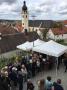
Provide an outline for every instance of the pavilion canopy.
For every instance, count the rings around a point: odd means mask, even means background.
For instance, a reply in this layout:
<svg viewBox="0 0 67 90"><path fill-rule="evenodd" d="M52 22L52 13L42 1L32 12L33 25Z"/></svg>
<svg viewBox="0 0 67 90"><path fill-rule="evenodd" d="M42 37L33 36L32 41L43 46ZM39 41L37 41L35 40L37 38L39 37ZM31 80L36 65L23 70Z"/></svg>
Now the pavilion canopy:
<svg viewBox="0 0 67 90"><path fill-rule="evenodd" d="M29 43L31 42L26 41L26 42L22 44L17 46L18 49L21 49L25 51L30 51L28 50L32 49L32 44Z"/></svg>
<svg viewBox="0 0 67 90"><path fill-rule="evenodd" d="M52 40L50 41L49 41L41 45L35 47L34 46L32 50L38 52L52 56L58 57L65 53L67 49L67 47L58 43L57 43Z"/></svg>
<svg viewBox="0 0 67 90"><path fill-rule="evenodd" d="M34 42L34 46L32 47L35 47L41 45L45 43L46 42L39 39L36 40L30 43L33 45Z"/></svg>
<svg viewBox="0 0 67 90"><path fill-rule="evenodd" d="M32 48L37 46L40 45L44 44L45 42L39 39L36 40L32 42L26 41L26 42L22 44L17 46L18 49L23 49L21 50L27 51L32 50Z"/></svg>

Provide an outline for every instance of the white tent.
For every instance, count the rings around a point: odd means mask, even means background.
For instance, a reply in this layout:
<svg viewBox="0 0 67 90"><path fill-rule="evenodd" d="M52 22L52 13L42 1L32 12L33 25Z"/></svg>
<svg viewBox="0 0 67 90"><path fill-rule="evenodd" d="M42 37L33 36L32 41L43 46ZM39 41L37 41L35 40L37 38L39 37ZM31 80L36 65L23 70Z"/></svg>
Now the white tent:
<svg viewBox="0 0 67 90"><path fill-rule="evenodd" d="M52 56L58 57L65 53L65 52L67 49L65 46L55 42L52 40L50 41L49 41L41 45L35 47L34 46L32 50L38 52L46 54Z"/></svg>
<svg viewBox="0 0 67 90"><path fill-rule="evenodd" d="M32 49L32 44L28 41L26 41L26 42L22 44L17 46L18 49L21 49L25 51L28 51Z"/></svg>
<svg viewBox="0 0 67 90"><path fill-rule="evenodd" d="M58 59L59 55L60 56L66 52L67 51L67 47L58 43L57 43L52 40L50 41L49 41L41 45L35 47L34 46L32 50L38 52L52 56L58 57L56 59L57 61L57 62L56 65L57 63L56 68L56 75L57 77L57 73Z"/></svg>
<svg viewBox="0 0 67 90"><path fill-rule="evenodd" d="M39 39L36 40L30 43L33 45L34 43L34 46L32 47L34 47L44 44L45 42Z"/></svg>
<svg viewBox="0 0 67 90"><path fill-rule="evenodd" d="M45 43L45 42L39 39L36 40L32 42L26 41L26 42L22 44L17 46L18 49L21 49L25 51L29 51L30 50L34 47L42 44ZM34 46L33 44L34 42Z"/></svg>

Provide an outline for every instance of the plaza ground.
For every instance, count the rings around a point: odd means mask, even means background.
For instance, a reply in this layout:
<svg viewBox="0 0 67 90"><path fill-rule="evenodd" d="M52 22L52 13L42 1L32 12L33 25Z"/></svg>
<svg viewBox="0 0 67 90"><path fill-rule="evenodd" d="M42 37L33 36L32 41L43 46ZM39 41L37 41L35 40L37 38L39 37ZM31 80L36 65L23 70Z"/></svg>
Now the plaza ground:
<svg viewBox="0 0 67 90"><path fill-rule="evenodd" d="M63 72L65 71L65 69L64 65L61 65L57 73L57 76L56 73L56 68L55 67L51 70L46 70L43 72L41 72L38 74L33 78L32 79L33 84L34 82L35 88L34 90L38 90L37 85L37 81L43 78L46 79L47 76L51 76L52 78L53 83L55 81L59 78L62 80L62 85L64 88L64 90L67 90L67 72ZM26 90L26 84L24 84L24 89L22 90Z"/></svg>

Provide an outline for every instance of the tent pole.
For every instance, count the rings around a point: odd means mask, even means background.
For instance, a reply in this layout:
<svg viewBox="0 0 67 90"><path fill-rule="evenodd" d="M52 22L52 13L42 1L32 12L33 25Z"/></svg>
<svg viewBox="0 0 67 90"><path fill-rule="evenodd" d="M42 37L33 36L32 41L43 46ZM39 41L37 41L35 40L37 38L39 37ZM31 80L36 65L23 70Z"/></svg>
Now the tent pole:
<svg viewBox="0 0 67 90"><path fill-rule="evenodd" d="M56 77L58 73L58 56L56 59Z"/></svg>

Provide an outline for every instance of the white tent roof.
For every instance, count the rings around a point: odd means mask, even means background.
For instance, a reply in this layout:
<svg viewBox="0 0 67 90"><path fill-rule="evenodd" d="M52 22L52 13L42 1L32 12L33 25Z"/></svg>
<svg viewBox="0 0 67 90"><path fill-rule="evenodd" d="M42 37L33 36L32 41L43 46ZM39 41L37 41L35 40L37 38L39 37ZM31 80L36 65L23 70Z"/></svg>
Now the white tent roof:
<svg viewBox="0 0 67 90"><path fill-rule="evenodd" d="M45 42L39 39L36 40L30 43L33 45L34 42L34 47L45 43Z"/></svg>
<svg viewBox="0 0 67 90"><path fill-rule="evenodd" d="M59 44L51 40L52 41L49 41L41 45L34 47L33 46L33 51L39 52L42 53L53 56L58 57L63 54L64 54L64 53L67 49L64 45Z"/></svg>
<svg viewBox="0 0 67 90"><path fill-rule="evenodd" d="M18 49L21 49L27 51L31 50L33 47L37 46L42 44L45 43L45 42L39 39L36 40L32 42L27 41L23 44L17 46ZM34 42L34 46L33 45Z"/></svg>
<svg viewBox="0 0 67 90"><path fill-rule="evenodd" d="M25 51L30 51L28 50L32 49L32 44L29 43L31 42L26 41L25 43L17 46L18 49L21 49Z"/></svg>

